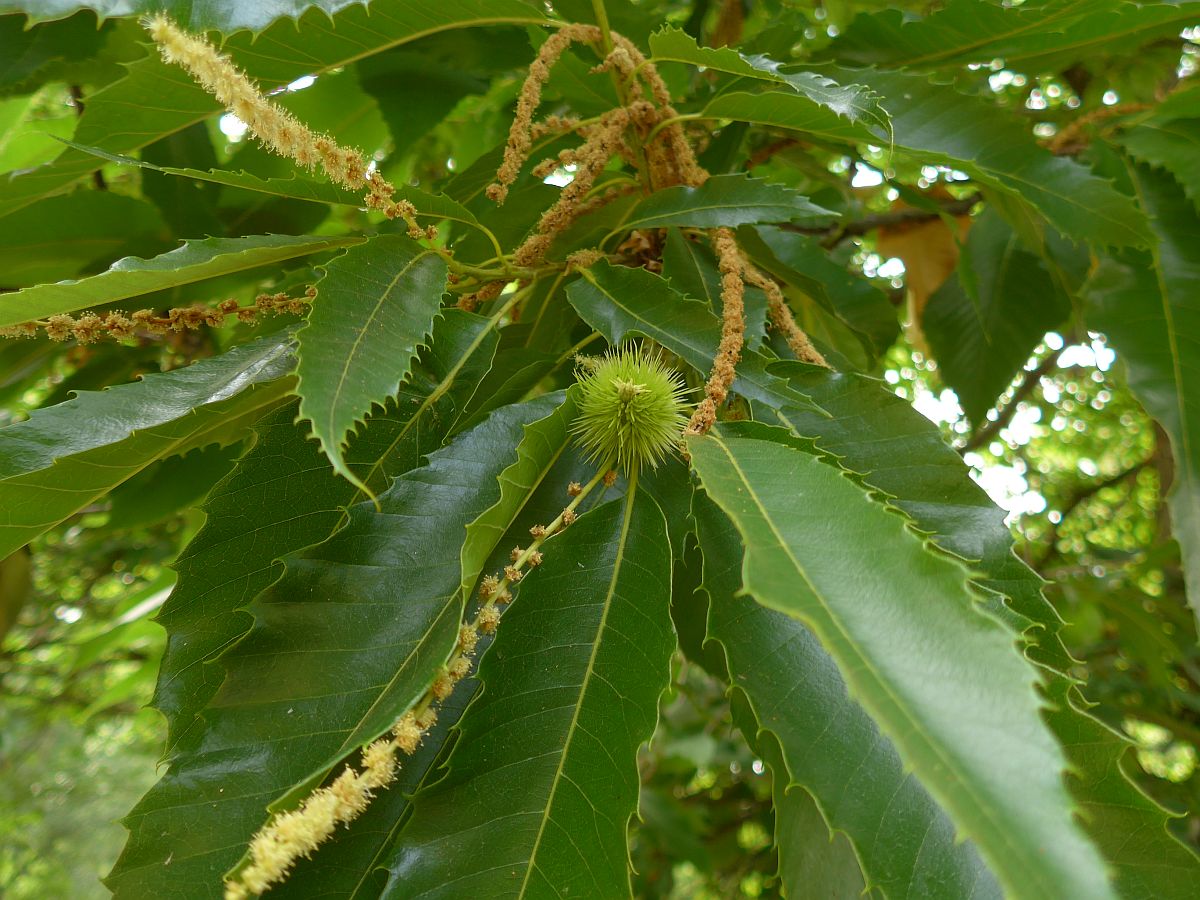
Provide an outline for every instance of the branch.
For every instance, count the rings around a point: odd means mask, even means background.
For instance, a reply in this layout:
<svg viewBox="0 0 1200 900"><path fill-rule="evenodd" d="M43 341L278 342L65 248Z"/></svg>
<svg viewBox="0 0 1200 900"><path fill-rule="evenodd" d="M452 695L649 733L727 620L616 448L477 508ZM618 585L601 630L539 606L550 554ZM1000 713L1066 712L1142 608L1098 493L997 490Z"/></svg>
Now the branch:
<svg viewBox="0 0 1200 900"><path fill-rule="evenodd" d="M1020 402L1027 398L1040 383L1041 378L1057 368L1062 351L1046 357L1036 368L1027 372L1013 394L1011 399L1000 412L996 420L990 421L981 429L969 438L967 442L958 449L960 453L965 454L988 443L1005 427L1011 422ZM1064 351L1072 342L1064 339Z"/></svg>
<svg viewBox="0 0 1200 900"><path fill-rule="evenodd" d="M1040 572L1047 562L1057 554L1056 547L1061 526L1076 509L1087 500L1106 488L1114 487L1133 477L1152 463L1153 457L1141 461L1114 475L1099 481L1081 487L1071 496L1061 511L1061 517L1057 523L1052 523L1046 549L1034 560L1033 568Z"/></svg>

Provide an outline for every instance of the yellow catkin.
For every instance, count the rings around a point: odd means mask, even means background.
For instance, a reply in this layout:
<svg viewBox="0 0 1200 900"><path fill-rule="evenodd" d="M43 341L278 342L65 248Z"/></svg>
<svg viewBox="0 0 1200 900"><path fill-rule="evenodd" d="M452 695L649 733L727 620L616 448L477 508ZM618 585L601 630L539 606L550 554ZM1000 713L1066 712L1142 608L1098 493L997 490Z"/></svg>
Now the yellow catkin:
<svg viewBox="0 0 1200 900"><path fill-rule="evenodd" d="M766 276L749 263L743 260L743 273L747 282L763 290L767 294L769 316L773 326L782 332L790 348L799 360L818 365L829 367L828 362L812 343L809 337L798 324L778 284L772 279Z"/></svg>
<svg viewBox="0 0 1200 900"><path fill-rule="evenodd" d="M711 374L705 386L705 397L697 407L685 431L690 434L705 434L716 421L716 411L725 401L734 379L744 342L745 327L744 304L743 259L732 232L726 228L714 229L711 238L717 255L722 281L721 295L723 307L721 338Z"/></svg>
<svg viewBox="0 0 1200 900"><path fill-rule="evenodd" d="M184 67L195 80L244 123L252 134L269 149L309 169L319 165L333 182L351 190L366 190L366 206L381 211L390 218L400 218L407 224L411 237L436 237L436 231L431 228L422 229L415 222L416 211L408 201L391 199L396 188L376 172L370 170L368 162L359 151L341 146L330 136L314 132L284 109L270 101L247 76L205 39L182 30L162 13L146 19L146 29L159 46L164 60Z"/></svg>
<svg viewBox="0 0 1200 900"><path fill-rule="evenodd" d="M198 329L203 326L218 327L230 316L243 323L255 323L262 315L303 314L317 293L310 287L303 297L291 297L287 293L259 294L252 305L242 306L232 298L211 306L200 304L170 309L165 316L158 315L154 310L144 309L127 314L121 311L113 311L103 314L84 312L76 318L66 313L13 326L11 335L0 329L0 336L34 336L42 329L50 340L61 342L74 339L81 344L90 344L106 338L123 340L135 337L140 333L155 335Z"/></svg>
<svg viewBox="0 0 1200 900"><path fill-rule="evenodd" d="M601 30L595 26L572 24L561 28L546 40L529 68L529 72L519 94L515 114L496 181L487 188L486 195L496 203L503 203L511 185L516 179L532 145L533 117L540 103L542 88L548 79L552 68L567 47L576 42L598 43L601 39Z"/></svg>

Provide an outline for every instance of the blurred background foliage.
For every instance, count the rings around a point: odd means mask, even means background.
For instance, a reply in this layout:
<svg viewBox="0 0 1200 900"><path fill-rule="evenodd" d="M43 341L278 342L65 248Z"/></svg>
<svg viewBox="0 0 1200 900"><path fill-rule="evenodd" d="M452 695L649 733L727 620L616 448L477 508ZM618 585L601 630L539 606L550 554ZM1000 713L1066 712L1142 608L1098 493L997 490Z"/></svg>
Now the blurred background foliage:
<svg viewBox="0 0 1200 900"><path fill-rule="evenodd" d="M695 134L714 173L748 158L755 174L801 187L815 202L845 211L848 220L885 223L825 242L835 258L888 293L906 330L872 370L940 427L1008 517L1023 557L1052 583L1046 591L1069 625L1064 633L1097 714L1137 742L1130 773L1165 806L1187 814L1173 824L1184 839L1200 844L1200 653L1163 502L1174 473L1165 437L1131 396L1121 360L1099 335L1074 328L1075 310L1040 338L999 402L972 420L930 356L940 292L952 289L961 245L980 224L965 214L905 221L894 213L974 196L966 176L938 165L896 166L883 146L855 157L787 137L742 147L742 125ZM156 713L143 708L152 690L164 634L151 619L173 584L169 563L201 523L192 507L230 467L240 447L205 449L158 463L95 508L86 510L0 564L0 894L12 899L105 896L99 880L124 842L117 820L152 783L164 729ZM753 737L741 734L709 649L693 641L694 655L678 661L675 689L664 701L658 735L642 757L645 788L633 846L639 894L667 898L761 897L776 894L769 777ZM523 68L532 55L529 33L514 29L439 35L326 76L299 80L279 99L315 127L369 151L392 181L446 182L503 142ZM315 231L360 214L111 164L98 173L87 213L73 205L47 220L45 209L21 228L27 241L0 240L3 290L97 272L120 255L161 253L182 236ZM1006 66L1002 59L956 71L958 90L985 96L1027 118L1034 133L1049 142L1083 111L1154 101L1167 77L1187 77L1197 66L1198 33L1193 29L1054 71ZM89 95L123 74L122 65L142 54L137 23L81 15L50 25L66 35L77 52L23 69L0 67L0 171L32 167L55 157ZM893 6L922 13L940 4L843 0L741 3L609 0L613 25L637 40L665 19L714 44L739 34L744 52L817 53L859 14ZM74 347L40 341L0 341L0 427L82 389L97 389L216 352L224 337L218 330L143 340L136 349L113 345ZM202 169L222 165L267 177L289 175L290 164L250 144L237 120L224 115L144 148L144 162ZM581 76L588 66L568 53L546 91L585 113L612 104ZM25 47L22 16L0 16L0 60ZM807 329L836 343L835 326L811 299L799 298ZM430 70L429 59L454 65L401 99L388 86ZM180 304L222 292L213 281L156 298L152 305ZM697 574L682 567L677 582L683 629ZM305 271L264 275L260 290L307 279ZM29 253L46 228L61 240L61 253ZM550 187L535 183L524 201L534 211ZM667 78L684 79L683 67L667 67Z"/></svg>

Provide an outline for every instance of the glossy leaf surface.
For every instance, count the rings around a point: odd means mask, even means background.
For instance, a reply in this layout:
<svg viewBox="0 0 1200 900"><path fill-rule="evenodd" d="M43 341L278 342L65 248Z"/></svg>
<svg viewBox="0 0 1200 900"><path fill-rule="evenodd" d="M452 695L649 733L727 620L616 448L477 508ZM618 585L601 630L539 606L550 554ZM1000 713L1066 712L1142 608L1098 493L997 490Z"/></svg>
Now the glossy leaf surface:
<svg viewBox="0 0 1200 900"><path fill-rule="evenodd" d="M666 688L674 639L669 612L671 554L662 511L640 491L626 501L613 501L586 515L546 546L547 560L526 579L480 670L484 690L464 715L458 746L448 761L446 777L417 798L413 819L401 834L386 897L548 897L569 895L613 897L630 896L625 833L638 796L636 751L654 730L659 694Z"/></svg>

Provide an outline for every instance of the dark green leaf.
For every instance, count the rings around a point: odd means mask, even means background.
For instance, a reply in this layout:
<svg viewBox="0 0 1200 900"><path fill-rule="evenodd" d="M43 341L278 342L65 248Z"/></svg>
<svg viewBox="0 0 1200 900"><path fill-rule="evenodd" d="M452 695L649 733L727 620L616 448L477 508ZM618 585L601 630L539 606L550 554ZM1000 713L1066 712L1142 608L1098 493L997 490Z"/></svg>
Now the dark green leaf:
<svg viewBox="0 0 1200 900"><path fill-rule="evenodd" d="M641 202L621 225L622 230L679 226L689 226L702 228L733 227L745 224L802 221L811 224L824 224L837 214L817 206L793 189L781 184L775 184L743 174L713 176L697 187L681 185L657 191Z"/></svg>
<svg viewBox="0 0 1200 900"><path fill-rule="evenodd" d="M774 765L777 804L783 787L797 785L788 793L811 792L831 829L848 836L870 884L889 896L1000 898L1002 892L972 843L957 842L954 825L921 784L906 769L894 745L850 695L836 664L803 624L742 594L743 541L729 519L707 498L697 501L696 510L704 568L703 590L709 595L707 636L722 648L737 688L745 694L766 742L779 741L781 758ZM805 852L778 840L785 880L791 854ZM777 830L782 832L785 819L777 805Z"/></svg>
<svg viewBox="0 0 1200 900"><path fill-rule="evenodd" d="M860 14L829 48L828 55L848 64L916 68L930 68L986 62L1002 57L1007 65L1026 72L1061 71L1077 60L1087 60L1107 51L1131 52L1138 45L1158 38L1173 37L1181 28L1195 22L1200 4L1185 2L1132 4L1121 0L1060 0L1014 8L980 0L955 0L923 19L907 19L898 8Z"/></svg>
<svg viewBox="0 0 1200 900"><path fill-rule="evenodd" d="M163 240L163 220L153 205L143 200L101 191L79 191L69 195L47 198L0 221L0 278L8 289L74 277L120 255L155 251L171 244Z"/></svg>
<svg viewBox="0 0 1200 900"><path fill-rule="evenodd" d="M778 228L765 227L756 229L743 229L738 236L743 247L760 266L810 297L854 333L872 360L884 353L900 333L897 312L883 292L864 278L853 274L829 256L816 237L785 231Z"/></svg>
<svg viewBox="0 0 1200 900"><path fill-rule="evenodd" d="M267 818L267 806L299 786L309 786L340 761L383 732L424 693L455 647L463 608L459 554L465 528L500 499L500 480L527 428L544 419L561 420L560 395L550 395L520 406L506 407L444 449L431 454L428 465L400 476L380 498L380 513L368 502L350 508L345 526L326 542L286 559L283 578L249 606L255 626L220 659L227 676L204 711L200 739L173 759L165 776L127 818L131 839L107 883L118 897L157 896L184 882L194 897L221 896L221 876L241 856L250 837ZM565 433L565 424L556 420L551 427Z"/></svg>
<svg viewBox="0 0 1200 900"><path fill-rule="evenodd" d="M611 502L590 513L546 546L546 562L526 579L480 669L484 689L462 718L461 734L443 780L417 798L412 820L401 834L386 896L426 897L501 896L536 897L574 895L613 898L630 895L626 830L637 804L639 778L635 753L654 731L659 695L668 685L674 637L669 614L671 556L663 514L645 494L636 491L625 500Z"/></svg>
<svg viewBox="0 0 1200 900"><path fill-rule="evenodd" d="M121 485L110 494L109 519L103 528L110 530L137 528L155 524L198 504L219 480L229 473L236 459L238 446L227 447L212 446L162 460Z"/></svg>
<svg viewBox="0 0 1200 900"><path fill-rule="evenodd" d="M711 250L697 241L687 239L679 229L672 228L668 232L663 251L663 277L668 280L673 288L694 299L702 301L719 316L723 309L721 297L721 276ZM751 287L746 290L744 298L747 346L753 348L760 345L766 332L768 312L766 294L759 289Z"/></svg>
<svg viewBox="0 0 1200 900"><path fill-rule="evenodd" d="M376 404L382 405L400 389L421 346L425 343L439 311L447 277L447 264L438 254L401 235L380 235L336 258L325 267L307 325L298 332L297 372L301 415L313 423L313 432L338 474L355 481L342 453L346 437Z"/></svg>
<svg viewBox="0 0 1200 900"><path fill-rule="evenodd" d="M344 508L362 501L365 495L345 479L337 478L317 446L297 423L294 404L257 423L255 444L241 458L232 474L215 488L204 508L205 525L176 561L180 582L158 617L169 639L153 704L168 720L168 752L183 740L194 719L222 681L223 671L211 663L249 627L249 617L237 612L281 576L280 558L325 541L344 521ZM352 443L347 458L356 477L380 494L393 476L414 468L424 454L436 449L454 426L478 379L485 375L497 341L489 321L459 310L448 310L435 326L435 338L398 397L385 412L371 417L361 435ZM252 542L242 540L247 531L255 535Z"/></svg>
<svg viewBox="0 0 1200 900"><path fill-rule="evenodd" d="M829 373L793 364L779 364L793 372L790 382L821 405L822 414L796 408L782 397L778 416L800 435L809 436L873 489L885 492L936 544L969 561L981 574L976 583L986 592L1001 595L1020 619L1036 626L1027 633L1027 655L1041 664L1054 706L1045 713L1077 777L1067 777L1067 786L1085 812L1084 825L1113 867L1122 897L1184 897L1200 872L1200 861L1166 830L1169 814L1139 790L1117 764L1128 748L1128 742L1096 721L1087 711L1089 706L1063 673L1073 664L1058 635L1062 620L1041 594L1042 579L1012 554L1012 536L1004 522L1004 515L972 479L960 456L944 442L937 428L910 405L871 379ZM1107 816L1119 813L1126 819L1116 834L1106 828ZM1137 834L1144 845L1127 843L1129 834Z"/></svg>
<svg viewBox="0 0 1200 900"><path fill-rule="evenodd" d="M91 56L100 47L103 37L93 16L82 14L54 23L31 28L26 16L12 15L0 17L0 94L22 89L29 90L29 81L49 64L63 59L80 60ZM0 11L4 10L5 3L0 3Z"/></svg>
<svg viewBox="0 0 1200 900"><path fill-rule="evenodd" d="M1200 345L1200 215L1170 175L1130 163L1128 171L1139 198L1154 224L1156 241L1148 257L1132 256L1124 262L1110 261L1092 278L1087 290L1089 323L1106 333L1128 367L1128 381L1136 396L1169 434L1175 462L1175 481L1169 497L1174 535L1182 547L1189 602L1200 621Z"/></svg>
<svg viewBox="0 0 1200 900"><path fill-rule="evenodd" d="M1128 198L1072 160L1055 156L1038 146L1023 124L982 99L962 95L952 87L932 82L922 77L874 70L833 70L834 76L853 76L879 94L892 118L894 146L923 163L942 163L959 169L986 184L1003 189L1026 201L1067 236L1103 245L1144 245L1149 238L1145 218ZM727 94L717 98L703 111L706 117L729 118L812 133L817 136L856 140L852 135L824 128L800 98L776 90L760 94Z"/></svg>
<svg viewBox="0 0 1200 900"><path fill-rule="evenodd" d="M1119 141L1136 160L1165 169L1172 174L1195 205L1200 209L1200 167L1196 164L1200 156L1200 118L1165 120L1152 119L1139 125L1124 134Z"/></svg>

